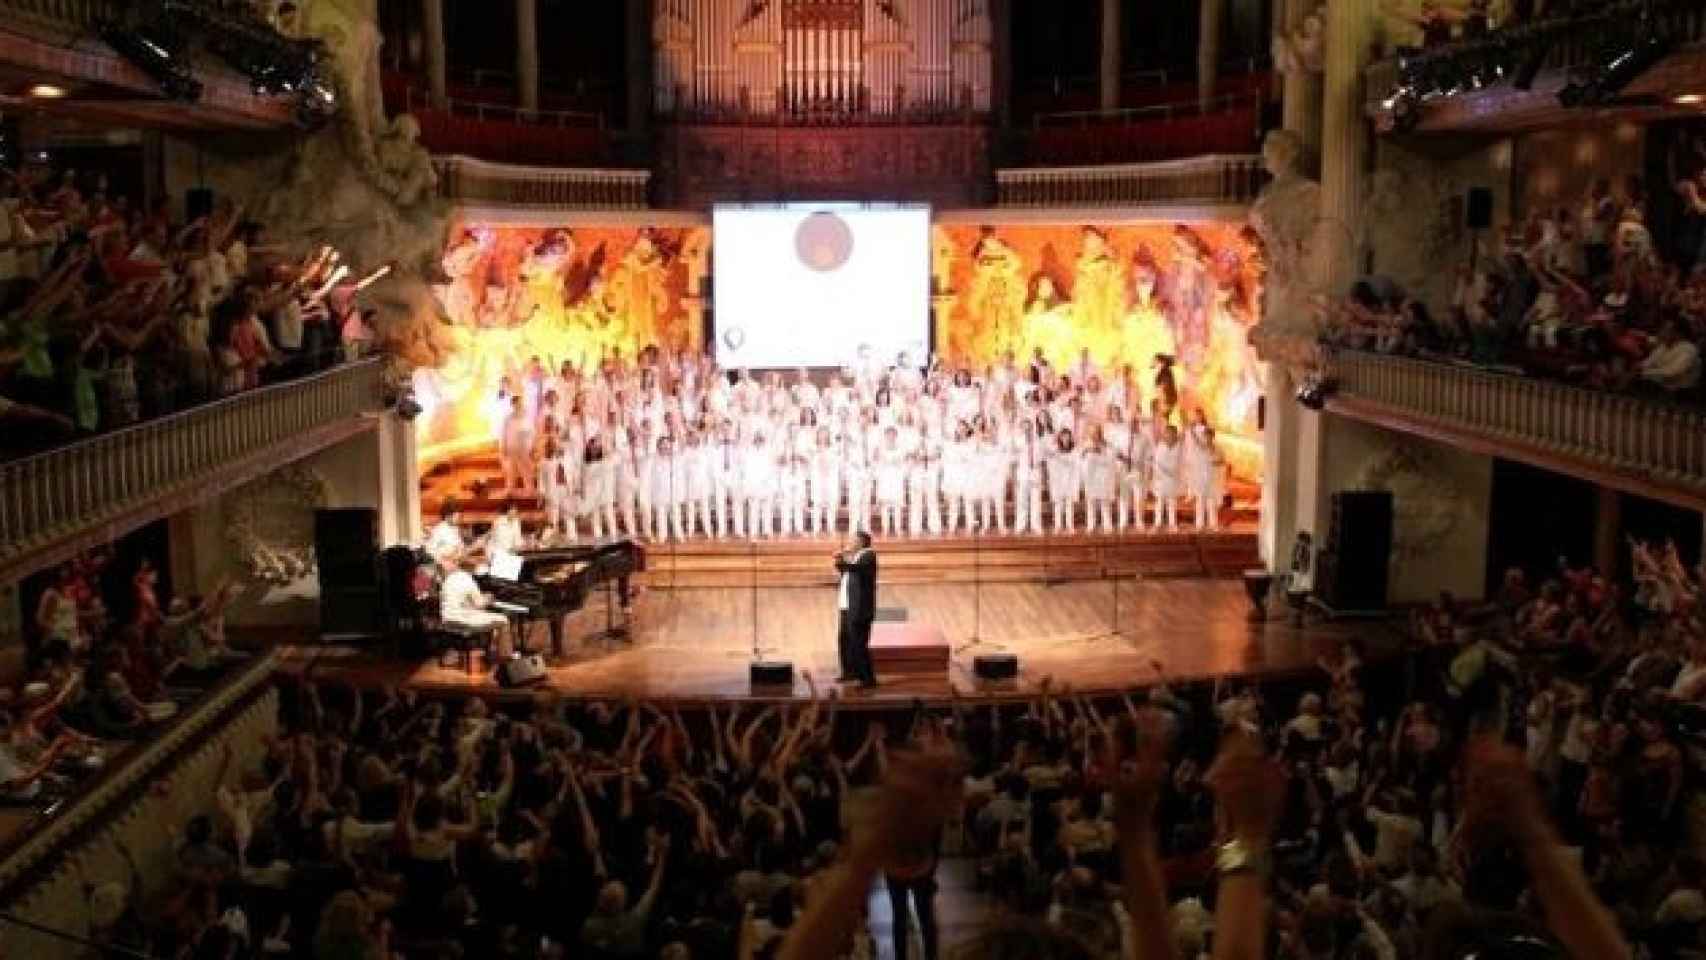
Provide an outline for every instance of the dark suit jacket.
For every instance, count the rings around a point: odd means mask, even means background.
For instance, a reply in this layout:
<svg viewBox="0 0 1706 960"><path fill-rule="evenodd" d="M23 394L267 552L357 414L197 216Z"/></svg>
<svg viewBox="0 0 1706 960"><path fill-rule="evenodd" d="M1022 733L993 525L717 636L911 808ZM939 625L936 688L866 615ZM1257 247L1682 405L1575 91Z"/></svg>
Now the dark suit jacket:
<svg viewBox="0 0 1706 960"><path fill-rule="evenodd" d="M875 550L865 549L852 564L838 557L834 563L837 571L848 576L848 614L854 621L871 621L874 617L878 565Z"/></svg>

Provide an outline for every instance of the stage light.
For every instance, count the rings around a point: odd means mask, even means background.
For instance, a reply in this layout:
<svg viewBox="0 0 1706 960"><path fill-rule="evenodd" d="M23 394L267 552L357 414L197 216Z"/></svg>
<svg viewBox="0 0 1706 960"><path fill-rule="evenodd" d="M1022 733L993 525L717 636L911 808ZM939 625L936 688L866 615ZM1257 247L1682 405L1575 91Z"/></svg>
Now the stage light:
<svg viewBox="0 0 1706 960"><path fill-rule="evenodd" d="M1681 106L1692 106L1699 105L1706 102L1706 93L1687 93L1675 95L1672 99L1673 104Z"/></svg>
<svg viewBox="0 0 1706 960"><path fill-rule="evenodd" d="M1296 401L1305 408L1317 412L1324 409L1326 400L1336 391L1336 383L1317 374L1310 373L1304 377L1295 394Z"/></svg>
<svg viewBox="0 0 1706 960"><path fill-rule="evenodd" d="M1611 44L1597 63L1581 72L1580 78L1573 78L1559 94L1560 103L1567 107L1600 105L1612 100L1637 78L1658 64L1672 49L1674 42L1671 38L1658 34L1647 21L1639 27L1641 33L1634 41Z"/></svg>
<svg viewBox="0 0 1706 960"><path fill-rule="evenodd" d="M163 19L134 29L115 23L104 24L100 30L101 38L118 54L151 78L168 98L189 102L199 100L204 86L194 76L185 51L186 47L181 33Z"/></svg>
<svg viewBox="0 0 1706 960"><path fill-rule="evenodd" d="M60 99L66 97L68 92L64 87L47 83L38 83L31 86L27 92L30 97L40 99Z"/></svg>

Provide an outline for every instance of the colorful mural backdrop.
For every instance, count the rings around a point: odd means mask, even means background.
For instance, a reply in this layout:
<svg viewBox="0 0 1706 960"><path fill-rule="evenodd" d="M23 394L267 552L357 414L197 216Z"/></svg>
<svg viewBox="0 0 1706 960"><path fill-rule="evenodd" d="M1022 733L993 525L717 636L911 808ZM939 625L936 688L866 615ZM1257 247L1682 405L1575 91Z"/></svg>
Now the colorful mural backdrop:
<svg viewBox="0 0 1706 960"><path fill-rule="evenodd" d="M1166 366L1185 409L1201 407L1225 439L1255 438L1261 371L1247 337L1260 301L1260 263L1237 225L938 225L931 232L936 353L950 365L985 369L1010 352L1021 364L1040 352L1058 370L1070 370L1085 353L1104 372L1128 367L1145 398L1154 394L1157 373ZM535 356L550 370L566 360L586 370L608 355L631 359L649 344L671 351L700 351L707 301L710 235L707 227L472 228L461 231L442 260L447 281L437 291L458 347L444 367L416 373L416 392L428 412L419 421L423 443L490 438L488 413L480 407L500 376L517 376ZM1239 474L1254 475L1256 465L1245 463Z"/></svg>

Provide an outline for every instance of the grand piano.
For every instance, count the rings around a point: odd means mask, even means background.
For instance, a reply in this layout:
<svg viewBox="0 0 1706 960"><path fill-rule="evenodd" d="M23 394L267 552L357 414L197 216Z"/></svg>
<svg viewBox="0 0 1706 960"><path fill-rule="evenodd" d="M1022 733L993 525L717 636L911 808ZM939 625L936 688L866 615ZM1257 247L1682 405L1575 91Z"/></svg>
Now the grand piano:
<svg viewBox="0 0 1706 960"><path fill-rule="evenodd" d="M554 656L563 655L562 627L565 616L584 607L590 595L601 586L615 590L611 599L625 611L631 598L630 576L646 569L645 549L629 539L609 539L590 544L518 551L519 565L511 578L489 572L477 578L483 591L493 598L493 608L510 616L520 626L543 620L548 624ZM611 633L619 629L612 623Z"/></svg>

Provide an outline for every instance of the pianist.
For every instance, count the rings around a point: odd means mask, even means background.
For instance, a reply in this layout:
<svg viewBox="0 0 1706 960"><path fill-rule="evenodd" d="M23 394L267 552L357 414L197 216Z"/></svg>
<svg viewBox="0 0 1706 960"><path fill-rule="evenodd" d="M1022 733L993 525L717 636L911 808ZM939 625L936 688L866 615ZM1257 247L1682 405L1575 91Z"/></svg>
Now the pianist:
<svg viewBox="0 0 1706 960"><path fill-rule="evenodd" d="M447 573L456 569L459 565L465 550L465 545L461 529L461 507L453 498L445 501L441 509L441 519L429 532L425 545L425 552Z"/></svg>
<svg viewBox="0 0 1706 960"><path fill-rule="evenodd" d="M440 594L440 618L446 625L474 630L494 630L493 654L499 658L508 657L507 629L509 621L505 615L492 609L493 599L482 592L473 572L475 560L465 557L457 562L454 570L444 580Z"/></svg>
<svg viewBox="0 0 1706 960"><path fill-rule="evenodd" d="M503 502L501 514L495 519L487 541L488 550L492 554L517 554L526 549L528 545L519 513L519 507L514 499L507 499Z"/></svg>

